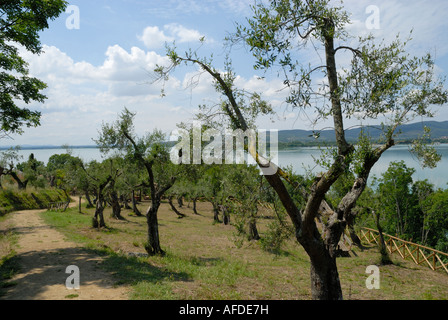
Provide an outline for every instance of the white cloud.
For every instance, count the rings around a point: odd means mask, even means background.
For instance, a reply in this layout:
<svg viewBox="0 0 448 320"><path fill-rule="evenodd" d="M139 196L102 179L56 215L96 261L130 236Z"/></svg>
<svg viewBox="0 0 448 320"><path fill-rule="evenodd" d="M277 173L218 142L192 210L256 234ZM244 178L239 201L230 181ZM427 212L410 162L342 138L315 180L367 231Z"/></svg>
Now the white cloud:
<svg viewBox="0 0 448 320"><path fill-rule="evenodd" d="M148 73L158 64L167 65L168 58L154 51L163 48L164 42L192 45L205 35L209 44L211 31L192 20L190 25L175 23L161 24L144 28L137 37L141 42L141 47L123 47L127 39L118 39L104 51L104 60L96 65L86 61L77 61L55 46L45 46L43 55L35 56L24 51L19 54L30 63L30 73L48 84L45 94L49 97L44 105L29 105L30 109L42 110L42 127L25 130L27 135L18 138L18 143L33 144L57 143L82 144L91 143L103 121L108 122L115 120L118 113L125 107L137 113L136 130L145 131L157 128L167 131L175 129L177 123L191 120L199 104L212 104L218 102L219 95L214 91L210 76L204 74L194 79L192 69L180 68L165 86L167 97L160 99L160 84L150 84L151 79ZM404 36L414 27L410 54L418 55L427 50L436 50L438 57L448 54L448 44L445 33L448 23L444 15L448 10L448 2L436 1L434 5L422 5L422 1L373 0L369 2L354 0L344 0L344 5L349 12L353 12L353 25L348 28L355 36L372 32L379 38L390 40L399 32ZM284 101L287 90L281 91L284 83L274 75L273 79L259 79L252 75L252 67L248 65L250 71L236 78L236 87L260 93L275 106L279 107L277 116L264 118L260 126L265 128L276 127L287 129L297 128L309 123L307 114L286 107ZM219 14L234 12L227 23L216 19L215 30L232 30L231 19L247 12L248 4L247 0L192 0L186 1L168 0L153 10L166 9L174 15L169 21L178 21L180 11L184 19L187 14L202 14L202 25L211 21ZM377 5L380 9L380 30L368 30L364 23L369 15L364 12L368 5ZM310 46L312 53L300 55L302 62L319 65L323 63ZM245 66L241 58L250 56L249 51L239 55L234 52L232 58L238 61L236 72L240 75ZM339 50L338 63L346 62L347 58ZM215 51L215 59L220 59L219 52Z"/></svg>
<svg viewBox="0 0 448 320"><path fill-rule="evenodd" d="M89 92L93 88L98 89L99 86L110 86L119 83L131 87L142 87L139 85L150 82L149 73L154 69L156 65L165 65L169 63L168 58L160 55L152 51L146 52L140 48L134 47L127 51L118 45L114 45L109 47L105 53L105 59L102 65L96 66L84 61L80 62L75 62L66 54L53 46L44 46L44 53L38 56L29 54L25 57L30 64L30 71L32 75L52 84L51 88L58 88L62 86L73 88L77 88L76 84L84 88Z"/></svg>
<svg viewBox="0 0 448 320"><path fill-rule="evenodd" d="M277 98L286 97L287 91L288 90L282 91L285 87L281 79L275 78L268 80L265 78L261 78L253 75L250 79L246 79L240 76L236 76L235 83L236 87L241 88L250 92L255 92L263 94L263 96L269 98L267 99L272 99Z"/></svg>
<svg viewBox="0 0 448 320"><path fill-rule="evenodd" d="M164 29L170 34L181 43L184 43L198 41L203 35L198 31L193 29L189 29L181 25L175 23L164 25Z"/></svg>
<svg viewBox="0 0 448 320"><path fill-rule="evenodd" d="M167 42L171 42L175 39L173 38L165 35L164 31L159 29L157 26L147 26L143 31L142 35L138 35L138 39L144 43L147 48L154 49L161 48Z"/></svg>
<svg viewBox="0 0 448 320"><path fill-rule="evenodd" d="M162 56L152 51L146 52L141 49L136 47L132 47L129 53L118 45L113 46L108 48L106 55L106 59L104 63L98 70L101 74L103 78L110 80L123 81L131 81L136 82L148 80L148 73L154 69L156 65L166 65L168 61L167 57Z"/></svg>
<svg viewBox="0 0 448 320"><path fill-rule="evenodd" d="M96 137L102 122L113 122L125 106L137 113L136 126L142 132L156 128L170 132L187 114L180 109L170 110L175 102L171 99L161 99L161 84L152 84L150 74L156 64L163 65L168 63L168 58L151 51L145 51L136 47L126 50L119 45L109 46L105 53L105 59L101 65L95 66L85 61L77 62L59 49L53 46L44 46L44 52L40 55L32 55L23 51L23 56L29 63L30 74L44 81L48 86L44 93L48 98L44 104L32 105L27 107L42 112L41 126L37 128L25 129L26 135L15 137L17 142L6 141L3 143L32 144L61 144L68 143L72 145L81 144L92 144L92 138ZM165 84L165 88L173 98L179 94L178 89L181 83L174 78Z"/></svg>
<svg viewBox="0 0 448 320"><path fill-rule="evenodd" d="M205 36L197 30L188 28L179 24L175 23L163 25L163 29L159 29L159 27L155 26L149 26L144 29L142 34L137 36L138 39L143 42L148 49L158 49L163 47L165 43L169 43L175 41L179 43L185 43L198 42L200 38ZM212 41L212 38L207 40Z"/></svg>

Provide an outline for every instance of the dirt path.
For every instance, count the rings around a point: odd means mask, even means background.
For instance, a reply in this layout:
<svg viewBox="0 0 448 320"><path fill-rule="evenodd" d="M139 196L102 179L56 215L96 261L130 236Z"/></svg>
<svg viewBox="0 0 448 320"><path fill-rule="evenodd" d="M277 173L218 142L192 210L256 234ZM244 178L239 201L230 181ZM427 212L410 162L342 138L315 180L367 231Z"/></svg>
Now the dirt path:
<svg viewBox="0 0 448 320"><path fill-rule="evenodd" d="M10 281L16 285L9 287L6 295L0 297L1 300L65 300L69 299L88 300L127 300L127 287L115 287L110 274L100 268L101 257L88 253L75 243L67 241L62 234L44 223L39 216L40 210L31 210L29 211L22 211L12 214L11 221L20 238L16 250L21 268L20 272ZM80 281L80 289L67 289L66 284L66 279L72 275L66 272L66 268L72 265L79 267Z"/></svg>

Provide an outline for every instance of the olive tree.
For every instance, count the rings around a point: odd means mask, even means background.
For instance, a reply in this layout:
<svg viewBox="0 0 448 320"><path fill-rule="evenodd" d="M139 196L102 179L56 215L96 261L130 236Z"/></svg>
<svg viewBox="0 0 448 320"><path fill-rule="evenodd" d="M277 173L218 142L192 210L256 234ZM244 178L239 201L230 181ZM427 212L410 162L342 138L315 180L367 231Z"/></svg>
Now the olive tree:
<svg viewBox="0 0 448 320"><path fill-rule="evenodd" d="M87 184L93 190L95 197L95 211L94 216L92 219L92 226L95 228L102 228L107 227L105 221L103 213L106 205L106 189L111 182L116 179L119 174L119 170L115 169L112 164L112 161L106 161L100 162L93 160L86 165L82 162L80 165L85 174L83 178L88 180Z"/></svg>
<svg viewBox="0 0 448 320"><path fill-rule="evenodd" d="M115 122L108 124L103 124L98 137L95 141L102 151L106 153L116 151L123 153L128 161L132 161L142 168L146 171L146 177L142 184L150 190L151 204L147 210L146 214L148 231L148 241L145 248L149 255L164 255L165 253L160 246L158 224L158 211L161 204L162 197L175 184L178 166L171 163L169 156L168 147L165 143L165 138L162 132L157 130L142 137L136 135L133 120L136 115L125 108L119 115Z"/></svg>
<svg viewBox="0 0 448 320"><path fill-rule="evenodd" d="M313 299L343 299L336 261L340 237L353 213L352 209L365 188L372 168L386 150L394 146L398 126L411 120L415 117L432 117L431 106L447 103L447 93L443 86L443 82L434 76L434 62L429 54L422 57L411 57L406 50L406 43L398 38L391 43L377 43L372 36L359 39L354 46L345 27L349 21L348 14L343 8L330 5L328 0L303 1L295 0L280 0L253 5L253 16L247 20L247 26L239 26L231 41L242 41L256 58L255 68L261 70L280 68L278 74L284 76L285 90L290 90L286 103L295 108L311 108L319 118L332 120L336 145L323 173L317 176L309 188L298 186L292 189L306 200L304 206L298 206L285 184L289 183L288 175L280 168L265 177L279 197L295 229L295 237L310 257L311 292ZM244 131L248 129L250 116L263 111L267 105L255 93L245 99L237 99L242 91L234 85L235 74L228 63L223 71L216 69L211 60L198 57L197 53L190 51L181 56L175 48L169 48L167 53L173 64L168 67L158 67L154 70L165 80L173 69L182 63L196 65L213 77L216 89L222 94L221 112L225 114L233 127ZM357 117L361 120L385 118L382 124L383 140L377 145L364 135L358 143L349 143L345 136L345 120L349 117ZM336 206L330 207L324 198L335 182L348 170L353 170L355 176L350 189ZM300 62L297 53L307 49L322 51L323 60L316 65L312 65L312 61ZM277 167L259 155L255 147L249 145L248 150L261 168ZM347 52L352 55L350 65L338 65L338 56ZM323 213L329 217L323 229L319 230L316 220ZM315 81L316 73L326 81Z"/></svg>

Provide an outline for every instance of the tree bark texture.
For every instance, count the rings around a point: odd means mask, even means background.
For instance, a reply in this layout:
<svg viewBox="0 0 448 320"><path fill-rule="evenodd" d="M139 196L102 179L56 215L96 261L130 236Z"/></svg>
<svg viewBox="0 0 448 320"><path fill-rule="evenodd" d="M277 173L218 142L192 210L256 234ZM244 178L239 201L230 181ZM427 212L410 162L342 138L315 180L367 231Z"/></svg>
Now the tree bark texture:
<svg viewBox="0 0 448 320"><path fill-rule="evenodd" d="M249 220L249 240L260 240L260 238L256 224L256 218L252 218L252 216Z"/></svg>
<svg viewBox="0 0 448 320"><path fill-rule="evenodd" d="M96 203L96 208L93 220L93 227L96 228L101 228L106 227L103 214L104 208L102 199L98 199Z"/></svg>
<svg viewBox="0 0 448 320"><path fill-rule="evenodd" d="M121 207L117 193L115 190L112 190L110 196L111 203L112 207L112 212L111 216L114 218L121 220L124 218L121 215Z"/></svg>
<svg viewBox="0 0 448 320"><path fill-rule="evenodd" d="M134 213L138 216L142 216L142 214L138 208L137 205L137 203L135 195L135 191L133 189L132 194L132 209Z"/></svg>
<svg viewBox="0 0 448 320"><path fill-rule="evenodd" d="M88 191L89 190L85 190L85 196L88 203L87 204L87 208L93 208L94 206L91 200L90 195Z"/></svg>
<svg viewBox="0 0 448 320"><path fill-rule="evenodd" d="M148 208L146 216L147 218L148 236L148 240L145 249L150 256L159 255L164 255L165 253L161 248L159 239L158 220L157 215L158 209L160 205L160 199L154 199L151 206Z"/></svg>
<svg viewBox="0 0 448 320"><path fill-rule="evenodd" d="M214 215L213 220L214 218L214 222L219 223L220 223L219 216L219 205L215 203L212 200L213 211Z"/></svg>
<svg viewBox="0 0 448 320"><path fill-rule="evenodd" d="M29 180L27 179L23 181L19 178L19 177L14 171L10 171L8 174L17 182L19 190L25 190L27 186Z"/></svg>
<svg viewBox="0 0 448 320"><path fill-rule="evenodd" d="M104 196L103 192L107 185L108 185L112 178L110 175L106 180L98 186L97 195L96 208L93 220L93 227L95 228L99 228L106 227L103 214L104 208Z"/></svg>
<svg viewBox="0 0 448 320"><path fill-rule="evenodd" d="M198 197L194 197L192 201L193 201L193 210L194 214L198 215L199 213L197 211L197 203Z"/></svg>

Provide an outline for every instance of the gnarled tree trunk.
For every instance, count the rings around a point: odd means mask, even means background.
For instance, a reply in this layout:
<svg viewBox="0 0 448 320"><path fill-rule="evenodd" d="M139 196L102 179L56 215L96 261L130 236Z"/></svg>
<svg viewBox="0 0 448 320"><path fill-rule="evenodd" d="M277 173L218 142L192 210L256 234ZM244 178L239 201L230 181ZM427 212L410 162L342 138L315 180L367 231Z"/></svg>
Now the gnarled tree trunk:
<svg viewBox="0 0 448 320"><path fill-rule="evenodd" d="M106 227L106 226L103 214L104 210L104 204L105 202L103 193L106 186L108 185L112 178L110 175L106 180L98 186L97 195L96 208L94 216L92 222L92 226L95 228L99 228Z"/></svg>
<svg viewBox="0 0 448 320"><path fill-rule="evenodd" d="M85 195L87 202L87 208L93 208L94 206L91 200L90 195L88 190L85 190Z"/></svg>
<svg viewBox="0 0 448 320"><path fill-rule="evenodd" d="M120 203L119 198L116 191L114 190L112 190L110 194L110 197L112 209L111 217L121 220L123 220L123 218L121 215L121 207Z"/></svg>
<svg viewBox="0 0 448 320"><path fill-rule="evenodd" d="M132 194L132 209L134 213L138 216L142 216L142 214L138 208L137 205L137 203L135 195L135 191L133 189Z"/></svg>
<svg viewBox="0 0 448 320"><path fill-rule="evenodd" d="M173 203L172 199L173 199L174 196L170 196L168 199L169 204L172 210L177 214L179 218L182 218L186 216L186 215L182 213L178 210L177 209Z"/></svg>
<svg viewBox="0 0 448 320"><path fill-rule="evenodd" d="M27 179L23 181L22 181L16 173L17 172L11 171L8 174L17 182L19 190L25 190L27 186L29 180Z"/></svg>
<svg viewBox="0 0 448 320"><path fill-rule="evenodd" d="M95 228L101 228L106 227L103 214L104 210L104 202L102 198L98 198L96 202L96 208L94 216L92 222L92 226Z"/></svg>
<svg viewBox="0 0 448 320"><path fill-rule="evenodd" d="M165 252L161 248L159 239L158 220L157 214L160 203L160 199L153 199L151 205L148 209L146 214L147 220L148 240L145 246L145 249L150 256L159 255L165 255Z"/></svg>
<svg viewBox="0 0 448 320"><path fill-rule="evenodd" d="M219 216L219 205L216 203L212 201L211 201L213 208L214 217L213 215L214 222L219 223L220 223Z"/></svg>
<svg viewBox="0 0 448 320"><path fill-rule="evenodd" d="M199 215L199 213L197 211L197 203L198 197L194 197L192 201L193 201L193 210L194 214Z"/></svg>

